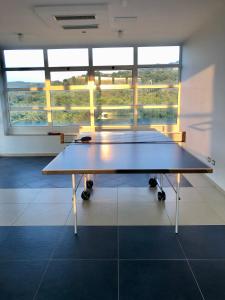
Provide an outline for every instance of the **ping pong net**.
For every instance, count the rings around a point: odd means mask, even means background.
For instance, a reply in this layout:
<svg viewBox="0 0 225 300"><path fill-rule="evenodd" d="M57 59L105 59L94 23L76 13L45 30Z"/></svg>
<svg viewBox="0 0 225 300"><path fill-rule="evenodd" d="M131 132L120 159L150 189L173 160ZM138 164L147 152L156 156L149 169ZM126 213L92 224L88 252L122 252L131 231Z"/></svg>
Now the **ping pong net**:
<svg viewBox="0 0 225 300"><path fill-rule="evenodd" d="M91 144L124 144L147 143L172 143L185 142L186 137L185 132L167 133L165 134L155 130L150 130L148 131L113 131L91 132L85 132L73 134L65 134L61 133L60 140L62 144L84 144L82 143Z"/></svg>

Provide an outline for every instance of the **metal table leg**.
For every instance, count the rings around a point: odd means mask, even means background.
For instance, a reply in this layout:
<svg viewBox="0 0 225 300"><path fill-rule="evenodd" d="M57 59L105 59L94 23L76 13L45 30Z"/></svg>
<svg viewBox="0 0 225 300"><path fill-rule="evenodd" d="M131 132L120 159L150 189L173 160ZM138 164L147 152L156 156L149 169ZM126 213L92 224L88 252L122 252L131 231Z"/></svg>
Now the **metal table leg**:
<svg viewBox="0 0 225 300"><path fill-rule="evenodd" d="M87 179L88 175L84 174L84 191L88 190L87 189Z"/></svg>
<svg viewBox="0 0 225 300"><path fill-rule="evenodd" d="M76 195L76 175L74 174L72 174L72 199L73 205L74 221L74 234L77 234L77 210Z"/></svg>
<svg viewBox="0 0 225 300"><path fill-rule="evenodd" d="M179 215L179 208L180 192L180 182L181 174L177 174L177 182L176 197L176 209L175 224L175 232L177 235L178 231Z"/></svg>

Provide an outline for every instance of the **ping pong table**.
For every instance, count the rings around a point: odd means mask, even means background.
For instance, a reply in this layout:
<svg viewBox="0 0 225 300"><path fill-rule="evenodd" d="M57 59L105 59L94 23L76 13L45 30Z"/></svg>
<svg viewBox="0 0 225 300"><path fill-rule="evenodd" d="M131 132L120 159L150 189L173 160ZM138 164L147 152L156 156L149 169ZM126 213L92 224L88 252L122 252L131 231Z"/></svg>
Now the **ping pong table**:
<svg viewBox="0 0 225 300"><path fill-rule="evenodd" d="M181 174L204 173L213 173L212 168L205 164L167 136L157 131L126 131L124 132L99 132L84 134L75 139L59 154L42 170L42 173L47 175L56 174L68 174L72 175L72 196L74 219L74 233L77 234L77 217L76 188L76 174L82 175L84 179L84 190L81 195L84 200L88 200L91 195L91 191L94 183L90 178L91 174L139 174L143 173L156 174L156 176L149 179L150 188L159 188L158 199L163 201L167 198L163 188L163 177L171 173L176 174L176 187L168 180L175 192L176 198L175 233L178 233L179 208L180 192L180 184ZM91 137L91 141L81 142L86 134Z"/></svg>

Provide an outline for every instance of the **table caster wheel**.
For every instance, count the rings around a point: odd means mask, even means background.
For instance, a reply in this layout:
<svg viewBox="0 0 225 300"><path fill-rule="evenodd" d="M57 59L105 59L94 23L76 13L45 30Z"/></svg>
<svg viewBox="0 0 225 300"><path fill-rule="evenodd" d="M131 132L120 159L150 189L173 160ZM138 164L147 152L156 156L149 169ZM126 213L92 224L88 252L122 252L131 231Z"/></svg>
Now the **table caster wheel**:
<svg viewBox="0 0 225 300"><path fill-rule="evenodd" d="M158 192L158 200L161 201L165 201L166 199L166 195L164 191L160 192Z"/></svg>
<svg viewBox="0 0 225 300"><path fill-rule="evenodd" d="M90 196L90 194L91 194L89 190L86 190L81 193L81 198L84 200L89 200Z"/></svg>
<svg viewBox="0 0 225 300"><path fill-rule="evenodd" d="M86 183L86 185L88 189L92 189L93 185L93 181L91 180L87 180Z"/></svg>
<svg viewBox="0 0 225 300"><path fill-rule="evenodd" d="M158 184L156 178L150 178L149 181L149 185L151 188L155 188L157 185Z"/></svg>

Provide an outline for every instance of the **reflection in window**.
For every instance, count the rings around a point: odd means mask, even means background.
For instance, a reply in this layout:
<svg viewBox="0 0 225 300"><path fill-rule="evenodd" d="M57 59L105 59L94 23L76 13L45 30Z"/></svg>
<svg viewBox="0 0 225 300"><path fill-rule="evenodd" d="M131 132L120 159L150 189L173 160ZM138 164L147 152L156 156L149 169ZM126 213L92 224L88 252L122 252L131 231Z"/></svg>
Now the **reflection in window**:
<svg viewBox="0 0 225 300"><path fill-rule="evenodd" d="M179 80L179 69L177 68L139 68L138 71L138 84L149 85L166 84L170 85L175 84L177 84Z"/></svg>
<svg viewBox="0 0 225 300"><path fill-rule="evenodd" d="M54 106L89 106L90 104L89 95L89 91L87 90L76 90L74 91L51 91L51 105Z"/></svg>
<svg viewBox="0 0 225 300"><path fill-rule="evenodd" d="M83 66L87 66L89 65L88 54L88 49L51 49L47 51L48 55L48 65L51 67L58 67Z"/></svg>
<svg viewBox="0 0 225 300"><path fill-rule="evenodd" d="M41 91L17 91L12 91L8 92L8 99L10 107L20 107L45 106L45 101L46 103L45 96L45 92Z"/></svg>
<svg viewBox="0 0 225 300"><path fill-rule="evenodd" d="M164 109L147 109L139 108L138 111L138 125L147 125L152 124L150 125L168 124L170 125L178 123L177 122L177 109L172 108Z"/></svg>
<svg viewBox="0 0 225 300"><path fill-rule="evenodd" d="M138 47L138 64L153 64L151 65L158 64L178 64L179 62L179 57L180 47L178 46L163 46L161 47Z"/></svg>
<svg viewBox="0 0 225 300"><path fill-rule="evenodd" d="M47 121L47 112L43 111L11 111L10 114L10 122L12 126L45 126L48 124Z"/></svg>
<svg viewBox="0 0 225 300"><path fill-rule="evenodd" d="M100 70L95 72L95 82L97 85L116 84L116 85L121 84L132 84L132 71L130 70L125 70L107 71L100 71Z"/></svg>
<svg viewBox="0 0 225 300"><path fill-rule="evenodd" d="M95 93L95 105L99 106L110 105L132 105L133 103L133 90L123 89L121 90L97 90Z"/></svg>
<svg viewBox="0 0 225 300"><path fill-rule="evenodd" d="M129 109L122 109L112 110L106 109L108 110L99 110L95 111L95 123L97 126L106 125L132 125L133 123L133 111L132 109L128 110Z"/></svg>
<svg viewBox="0 0 225 300"><path fill-rule="evenodd" d="M50 73L51 81L51 85L55 85L55 86L59 85L63 85L67 86L72 85L86 85L88 82L88 72L86 71L68 71L66 72L52 72Z"/></svg>
<svg viewBox="0 0 225 300"><path fill-rule="evenodd" d="M54 126L67 125L85 125L90 126L90 112L85 110L82 110L78 111L53 111L52 114L53 124Z"/></svg>
<svg viewBox="0 0 225 300"><path fill-rule="evenodd" d="M138 102L139 104L148 105L177 105L178 103L178 89L168 88L166 89L139 89L138 92Z"/></svg>
<svg viewBox="0 0 225 300"><path fill-rule="evenodd" d="M7 80L7 87L10 88L43 88L45 84L45 72L43 71L8 71L6 72Z"/></svg>

